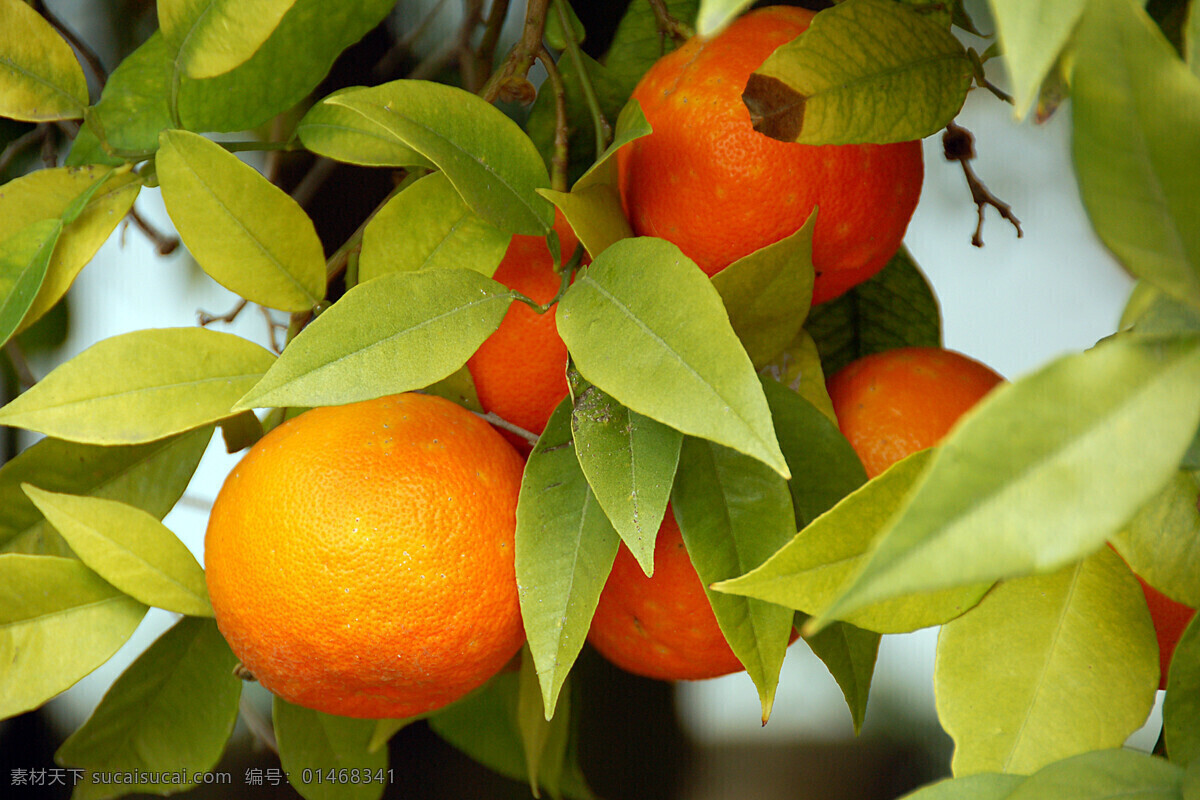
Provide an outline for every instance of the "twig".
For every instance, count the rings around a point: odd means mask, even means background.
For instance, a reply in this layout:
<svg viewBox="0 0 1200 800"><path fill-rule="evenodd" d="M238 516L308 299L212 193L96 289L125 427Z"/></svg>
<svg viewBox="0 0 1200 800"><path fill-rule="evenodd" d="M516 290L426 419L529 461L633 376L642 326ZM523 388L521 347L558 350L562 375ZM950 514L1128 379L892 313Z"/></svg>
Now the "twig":
<svg viewBox="0 0 1200 800"><path fill-rule="evenodd" d="M241 715L248 729L258 742L278 755L278 746L271 723L263 717L253 705L247 694L243 693L239 703ZM243 667L239 662L238 667ZM239 673L237 677L243 677Z"/></svg>
<svg viewBox="0 0 1200 800"><path fill-rule="evenodd" d="M134 206L129 209L128 216L147 238L155 245L160 256L167 256L174 252L181 242L178 238L166 235L159 231L143 218Z"/></svg>
<svg viewBox="0 0 1200 800"><path fill-rule="evenodd" d="M664 0L648 0L653 11L660 36L669 36L679 42L685 41L693 36L694 32L690 27L673 17L666 6Z"/></svg>
<svg viewBox="0 0 1200 800"><path fill-rule="evenodd" d="M476 52L477 73L476 78L484 84L491 76L495 53L509 6L509 0L493 0L487 17L484 23L484 32Z"/></svg>
<svg viewBox="0 0 1200 800"><path fill-rule="evenodd" d="M197 312L198 323L201 327L205 327L216 322L228 323L232 323L248 304L248 300L241 298L230 311L223 315L215 315L201 310Z"/></svg>
<svg viewBox="0 0 1200 800"><path fill-rule="evenodd" d="M21 386L27 389L35 385L37 380L28 363L23 350L15 339L11 339L3 346Z"/></svg>
<svg viewBox="0 0 1200 800"><path fill-rule="evenodd" d="M416 27L394 43L379 61L372 67L372 73L375 77L383 79L393 74L399 67L401 62L411 51L416 42L425 34L445 5L448 0L438 0Z"/></svg>
<svg viewBox="0 0 1200 800"><path fill-rule="evenodd" d="M107 73L95 51L54 15L44 2L37 2L37 7L42 15L81 55L96 79L99 88L103 89L108 77Z"/></svg>
<svg viewBox="0 0 1200 800"><path fill-rule="evenodd" d="M48 135L50 127L47 123L39 123L32 129L11 142L0 154L0 174L4 173L15 159L28 148L36 144L40 144Z"/></svg>
<svg viewBox="0 0 1200 800"><path fill-rule="evenodd" d="M339 165L337 161L324 157L318 157L291 193L293 200L302 207L306 207L319 189L336 171Z"/></svg>
<svg viewBox="0 0 1200 800"><path fill-rule="evenodd" d="M474 56L472 46L475 29L483 23L483 0L465 0L463 19L458 31L456 54L463 86L469 91L473 92L477 91L482 82L479 78L480 66Z"/></svg>
<svg viewBox="0 0 1200 800"><path fill-rule="evenodd" d="M493 412L482 413L478 412L472 412L485 421L493 425L516 435L528 442L531 446L536 445L539 437L531 432L505 420Z"/></svg>
<svg viewBox="0 0 1200 800"><path fill-rule="evenodd" d="M612 127L603 113L590 76L586 69L578 43L575 39L573 30L569 22L563 0L554 0L554 5L566 38L566 52L574 65L579 78L585 101L591 115L595 134L596 158L598 159L607 147L613 136Z"/></svg>
<svg viewBox="0 0 1200 800"><path fill-rule="evenodd" d="M1011 207L992 194L975 173L969 162L975 157L972 134L968 130L952 122L947 127L943 135L943 145L945 158L949 161L958 161L962 166L973 200L977 207L978 221L971 243L977 247L983 247L982 231L986 206L990 205L996 209L1004 219L1008 220L1016 230L1018 239L1022 237L1023 233L1020 222L1012 212Z"/></svg>
<svg viewBox="0 0 1200 800"><path fill-rule="evenodd" d="M284 323L278 323L271 314L271 310L265 306L259 306L260 309L267 323L271 346L273 351L277 354L281 353L283 347L278 338L278 332L286 332L288 325Z"/></svg>
<svg viewBox="0 0 1200 800"><path fill-rule="evenodd" d="M566 103L566 89L560 73L550 53L543 46L539 51L538 56L547 72L548 80L554 95L556 118L554 149L551 161L551 186L555 191L568 192L569 148L569 134Z"/></svg>
<svg viewBox="0 0 1200 800"><path fill-rule="evenodd" d="M491 103L499 98L524 102L531 102L536 93L527 77L537 55L543 46L544 27L549 0L528 0L522 37L518 40L501 66L489 79L480 92L482 98Z"/></svg>

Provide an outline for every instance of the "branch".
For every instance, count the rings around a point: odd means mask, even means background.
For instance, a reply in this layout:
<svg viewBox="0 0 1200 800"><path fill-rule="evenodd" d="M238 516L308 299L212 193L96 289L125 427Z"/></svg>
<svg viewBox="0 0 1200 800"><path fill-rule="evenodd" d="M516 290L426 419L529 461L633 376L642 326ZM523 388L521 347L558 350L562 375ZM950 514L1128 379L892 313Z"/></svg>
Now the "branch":
<svg viewBox="0 0 1200 800"><path fill-rule="evenodd" d="M39 2L35 4L42 15L80 54L92 72L100 89L103 89L108 77L107 73L95 51L54 15L49 9L44 2Z"/></svg>
<svg viewBox="0 0 1200 800"><path fill-rule="evenodd" d="M11 164L22 152L36 144L42 144L49 135L50 127L47 123L39 123L32 129L9 143L0 154L0 174L4 173Z"/></svg>
<svg viewBox="0 0 1200 800"><path fill-rule="evenodd" d="M175 237L169 236L159 231L140 215L135 206L131 206L128 216L145 236L155 245L160 256L167 256L174 252L180 244L180 240Z"/></svg>
<svg viewBox="0 0 1200 800"><path fill-rule="evenodd" d="M560 73L551 55L543 45L537 56L542 62L547 72L548 80L554 93L556 119L551 181L552 189L564 193L568 191L569 147L569 135L566 104L566 90Z"/></svg>
<svg viewBox="0 0 1200 800"><path fill-rule="evenodd" d="M516 435L528 442L531 446L536 445L539 437L531 432L505 420L493 412L484 413L474 412L480 418L496 427L500 428Z"/></svg>
<svg viewBox="0 0 1200 800"><path fill-rule="evenodd" d="M37 379L30 367L23 350L15 338L9 340L4 346L4 350L9 359L20 385L27 389L37 384Z"/></svg>
<svg viewBox="0 0 1200 800"><path fill-rule="evenodd" d="M595 134L595 156L597 160L607 147L613 136L612 127L603 113L590 76L586 68L579 45L574 36L574 32L567 15L563 0L554 0L555 9L558 14L566 41L566 53L575 66L586 104L591 115Z"/></svg>
<svg viewBox="0 0 1200 800"><path fill-rule="evenodd" d="M670 13L663 0L648 0L654 13L658 31L661 37L669 36L679 42L685 41L694 35L694 31L684 23L674 18Z"/></svg>
<svg viewBox="0 0 1200 800"><path fill-rule="evenodd" d="M1012 212L1010 205L1002 201L991 193L975 173L969 162L975 157L972 134L968 130L952 122L947 127L943 135L943 147L946 160L960 162L978 213L978 222L971 242L976 247L983 247L982 231L986 206L990 205L998 211L1004 219L1008 220L1016 230L1018 239L1023 236L1020 222Z"/></svg>
<svg viewBox="0 0 1200 800"><path fill-rule="evenodd" d="M478 48L476 58L479 70L478 78L486 83L490 77L495 56L495 52L507 14L509 6L509 0L493 0L485 23L485 29Z"/></svg>
<svg viewBox="0 0 1200 800"><path fill-rule="evenodd" d="M536 96L536 91L528 79L528 73L543 45L544 29L549 0L528 0L523 33L521 38L514 46L499 69L489 79L479 94L487 101L494 102L498 99L528 103Z"/></svg>

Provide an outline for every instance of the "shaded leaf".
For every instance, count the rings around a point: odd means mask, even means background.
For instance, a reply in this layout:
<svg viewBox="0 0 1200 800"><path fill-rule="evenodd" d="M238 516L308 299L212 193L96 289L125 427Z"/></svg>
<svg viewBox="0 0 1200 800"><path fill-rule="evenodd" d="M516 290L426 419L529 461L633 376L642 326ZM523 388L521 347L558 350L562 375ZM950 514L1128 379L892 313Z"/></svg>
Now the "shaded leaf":
<svg viewBox="0 0 1200 800"><path fill-rule="evenodd" d="M87 123L80 136L90 135L102 140L111 148L124 153L152 153L157 149L161 130L174 127L167 104L169 89L169 63L171 55L161 33L156 31L140 46L121 61L108 77L97 105L88 110ZM74 162L77 157L73 149L70 161ZM77 138L76 147L81 145Z"/></svg>
<svg viewBox="0 0 1200 800"><path fill-rule="evenodd" d="M786 465L778 447L762 390L748 358L730 327L719 296L706 276L674 245L660 239L645 237L617 241L579 274L558 305L555 323L581 375L629 408L686 433L721 443L757 458L786 476Z"/></svg>
<svg viewBox="0 0 1200 800"><path fill-rule="evenodd" d="M1026 780L1025 776L996 773L980 773L973 775L945 779L905 795L901 800L1008 800L1016 789Z"/></svg>
<svg viewBox="0 0 1200 800"><path fill-rule="evenodd" d="M561 797L559 789L568 748L570 729L570 691L563 695L561 704L557 706L552 719L547 719L542 712L544 708L538 674L528 648L522 648L516 719L525 756L525 766L531 793L536 798L541 797L539 786L545 786L552 797Z"/></svg>
<svg viewBox="0 0 1200 800"><path fill-rule="evenodd" d="M971 84L972 66L964 48L947 28L904 5L886 0L849 0L818 13L804 34L775 50L749 78L743 97L756 130L777 139L808 144L891 143L925 138L946 126L960 110Z"/></svg>
<svg viewBox="0 0 1200 800"><path fill-rule="evenodd" d="M44 491L30 484L23 484L24 492L66 540L76 555L90 568L118 589L145 604L192 616L213 616L203 570L186 546L167 528L152 515L135 507L112 500Z"/></svg>
<svg viewBox="0 0 1200 800"><path fill-rule="evenodd" d="M1167 483L1162 490L1140 509L1123 529L1111 540L1114 547L1136 573L1157 589L1175 600L1193 608L1200 607L1200 509L1196 506L1200 493L1200 473L1179 470Z"/></svg>
<svg viewBox="0 0 1200 800"><path fill-rule="evenodd" d="M1179 800L1184 770L1160 758L1129 749L1106 749L1081 754L1046 766L1022 782L1009 796L1013 800L1105 800L1134 797L1140 800Z"/></svg>
<svg viewBox="0 0 1200 800"><path fill-rule="evenodd" d="M444 173L435 172L417 180L386 203L368 223L364 230L359 261L359 282L366 281L388 273L441 268L467 268L491 277L504 255L512 236L483 220L470 210Z"/></svg>
<svg viewBox="0 0 1200 800"><path fill-rule="evenodd" d="M546 719L554 715L561 687L584 644L598 600L612 566L620 540L589 487L571 444L571 402L563 401L554 411L528 460L518 500L516 538L516 571L523 619L530 651L537 668Z"/></svg>
<svg viewBox="0 0 1200 800"><path fill-rule="evenodd" d="M630 94L638 81L648 68L661 57L677 47L679 43L674 38L660 33L653 8L649 3L631 2L618 25L604 60L610 74L622 84L626 97ZM699 0L667 0L665 4L667 10L675 19L688 22L696 18Z"/></svg>
<svg viewBox="0 0 1200 800"><path fill-rule="evenodd" d="M465 268L437 270L388 274L354 287L293 339L278 360L239 402L235 408L338 405L421 388L453 374L499 325L513 298L507 287Z"/></svg>
<svg viewBox="0 0 1200 800"><path fill-rule="evenodd" d="M821 659L837 682L842 691L849 709L856 734L860 733L865 716L868 698L881 636L877 633L861 629L847 623L836 623L823 629L805 640L814 653Z"/></svg>
<svg viewBox="0 0 1200 800"><path fill-rule="evenodd" d="M1012 89L1014 114L1018 120L1024 117L1071 35L1084 10L1087 0L1054 0L1050 2L1001 2L990 0L988 7L996 24L998 37L1004 52L1004 62Z"/></svg>
<svg viewBox="0 0 1200 800"><path fill-rule="evenodd" d="M20 0L0 0L0 116L20 120L37 122L80 118L89 101L85 75L70 46L45 19L30 6Z"/></svg>
<svg viewBox="0 0 1200 800"><path fill-rule="evenodd" d="M575 452L592 492L624 543L647 575L652 575L656 535L665 514L673 483L683 435L675 430L626 408L585 380L571 367L567 375L572 398L571 427Z"/></svg>
<svg viewBox="0 0 1200 800"><path fill-rule="evenodd" d="M62 220L47 219L33 224L12 235L0 243L0 347L14 334L31 307L44 280L50 260L63 228Z"/></svg>
<svg viewBox="0 0 1200 800"><path fill-rule="evenodd" d="M236 722L242 682L233 672L237 661L212 620L183 618L161 636L114 682L87 721L66 740L55 754L57 763L94 772L117 772L154 775L167 773L193 776L210 771L217 765ZM89 774L71 796L82 799L113 797L133 791L161 794L177 793L195 785L195 781L166 783L143 780L121 785L94 782Z"/></svg>
<svg viewBox="0 0 1200 800"><path fill-rule="evenodd" d="M598 184L607 184L611 186L617 184L616 161L615 155L625 144L649 134L652 130L637 100L631 97L621 108L615 125L613 139L610 144L573 186L573 191L581 192Z"/></svg>
<svg viewBox="0 0 1200 800"><path fill-rule="evenodd" d="M370 88L347 91L326 100L330 103L351 109L360 115L367 130L384 129L395 141L420 153L444 172L476 215L504 230L515 234L544 235L553 223L553 207L534 190L549 186L547 169L533 144L518 125L480 97L455 87L425 81L401 80Z"/></svg>
<svg viewBox="0 0 1200 800"><path fill-rule="evenodd" d="M1173 762L1182 765L1200 763L1200 729L1195 722L1200 716L1200 624L1195 616L1177 643L1169 671L1167 688L1162 709L1163 721L1163 734L1168 755Z"/></svg>
<svg viewBox="0 0 1200 800"><path fill-rule="evenodd" d="M258 381L275 359L272 354L260 346L235 335L197 327L168 329L145 329L104 339L60 366L0 410L0 423L31 429L60 438L92 444L137 444L184 431L233 415L232 405Z"/></svg>
<svg viewBox="0 0 1200 800"><path fill-rule="evenodd" d="M387 786L386 780L388 757L386 749L370 752L368 745L375 727L375 720L334 716L292 704L275 696L272 712L281 765L292 787L306 800L375 800L382 796ZM339 770L354 771L364 779L358 783L338 779Z"/></svg>
<svg viewBox="0 0 1200 800"><path fill-rule="evenodd" d="M252 302L286 311L304 311L318 304L325 295L325 257L312 221L294 200L255 170L219 145L203 137L184 131L164 131L156 160L164 204L182 240L204 270L219 283Z"/></svg>
<svg viewBox="0 0 1200 800"><path fill-rule="evenodd" d="M768 602L712 591L711 584L741 575L761 564L794 535L793 512L785 481L764 464L718 444L688 436L683 443L672 498L672 508L689 555L702 582L722 633L758 688L764 725L770 715L783 659L793 628L793 611Z"/></svg>
<svg viewBox="0 0 1200 800"><path fill-rule="evenodd" d="M226 73L246 62L270 36L297 0L164 0L157 4L158 18L164 37L175 53L176 68L189 78L209 78Z"/></svg>
<svg viewBox="0 0 1200 800"><path fill-rule="evenodd" d="M1200 421L1200 338L1142 339L1127 336L1109 340L1087 352L1065 356L1034 373L999 387L960 420L942 443L927 473L902 513L891 524L852 583L826 613L836 619L873 602L900 595L1030 574L1052 572L1096 549L1161 488L1175 470Z"/></svg>
<svg viewBox="0 0 1200 800"><path fill-rule="evenodd" d="M998 584L973 611L941 628L934 676L939 720L955 741L953 772L959 775L987 771L1030 773L1054 761L1091 750L1119 747L1143 724L1152 707L1159 678L1156 638L1139 584L1117 556L1104 546L1091 558L1049 575L1030 577Z"/></svg>
<svg viewBox="0 0 1200 800"><path fill-rule="evenodd" d="M786 346L784 350L759 370L760 375L780 384L802 397L819 410L836 428L837 420L826 386L826 382L817 345L808 331L802 328L793 341ZM777 430L777 435L783 434Z"/></svg>
<svg viewBox="0 0 1200 800"><path fill-rule="evenodd" d="M0 556L0 687L0 718L6 718L37 707L68 688L105 662L127 641L146 613L147 607L124 595L75 559L7 553Z"/></svg>

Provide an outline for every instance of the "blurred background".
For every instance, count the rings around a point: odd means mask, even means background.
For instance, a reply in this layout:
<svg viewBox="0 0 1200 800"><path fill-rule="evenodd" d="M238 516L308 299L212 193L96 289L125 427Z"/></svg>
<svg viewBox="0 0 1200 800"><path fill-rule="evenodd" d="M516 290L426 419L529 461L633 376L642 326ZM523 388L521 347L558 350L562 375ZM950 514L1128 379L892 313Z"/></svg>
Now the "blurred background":
<svg viewBox="0 0 1200 800"><path fill-rule="evenodd" d="M789 650L770 724L760 727L757 696L747 675L672 686L625 675L586 650L579 664L583 721L579 751L585 773L600 797L621 798L887 800L946 774L953 745L937 724L932 681L935 628L906 635L883 637L864 729L856 738L841 693L826 669L801 643ZM1069 103L1045 124L1015 123L1011 108L986 92L975 91L957 121L975 135L975 172L996 196L1011 204L1024 235L989 209L983 230L984 248L971 246L977 216L960 164L944 160L940 135L925 140L926 176L921 200L905 241L941 302L945 346L971 355L1012 379L1064 353L1085 349L1113 331L1133 283L1097 241L1083 213L1071 168ZM182 248L163 257L156 242L126 221L115 232L69 293L58 334L29 349L29 367L37 377L99 340L135 329L195 325L198 313L225 314L238 300L196 268ZM0 724L0 759L4 769L52 766L54 750L87 716L122 669L175 620L155 608L132 639L109 663L41 710ZM442 743L418 722L393 739L390 756L397 777L389 798L529 797L528 787L493 775ZM155 27L154 4L145 0L56 0L45 5L95 49L108 70ZM337 167L307 207L326 243L342 241L392 186L387 171ZM245 768L276 768L279 762L252 732L269 719L269 698L257 685L247 685L244 718L219 770L231 771L234 786L192 792L199 797L297 797L287 786L242 786ZM180 505L164 521L200 557L209 506L233 462L217 436ZM432 11L434 23L413 46L412 59L433 51L455 28L460 2L402 2L390 30L411 30ZM327 93L384 56L394 36L381 28L345 54L318 95ZM576 4L594 54L599 53L626 3ZM166 240L173 235L157 190L144 190L136 204L141 217ZM269 345L268 321L252 307L223 329ZM290 190L308 173L308 164L258 162ZM1158 736L1158 708L1129 745L1149 751ZM967 2L968 10L981 32L994 31L985 2ZM67 797L61 786L15 791L11 796ZM32 442L26 435L7 431L8 456ZM523 3L512 3L509 37L519 28ZM1002 86L1006 83L998 62L989 63L989 79ZM981 52L989 43L963 35Z"/></svg>

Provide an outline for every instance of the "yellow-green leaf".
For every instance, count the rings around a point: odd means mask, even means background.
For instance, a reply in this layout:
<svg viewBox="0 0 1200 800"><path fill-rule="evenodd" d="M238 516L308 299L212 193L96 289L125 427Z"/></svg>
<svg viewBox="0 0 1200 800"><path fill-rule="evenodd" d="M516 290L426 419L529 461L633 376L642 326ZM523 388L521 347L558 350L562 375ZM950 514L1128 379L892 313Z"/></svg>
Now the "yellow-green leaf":
<svg viewBox="0 0 1200 800"><path fill-rule="evenodd" d="M386 771L389 753L384 748L373 752L368 748L375 726L374 720L334 716L292 704L276 697L273 704L273 722L282 768L292 776L291 785L307 800L377 800L387 787L386 782L376 780L377 775ZM367 778L357 783L339 783L336 779L338 770L354 770ZM329 774L335 776L335 780L326 781L313 777L306 781L302 777Z"/></svg>
<svg viewBox="0 0 1200 800"><path fill-rule="evenodd" d="M382 127L368 123L354 110L329 102L338 95L361 87L351 87L333 93L312 106L297 126L296 134L307 149L322 156L341 162L376 167L409 167L432 168L433 164L427 159L399 142Z"/></svg>
<svg viewBox="0 0 1200 800"><path fill-rule="evenodd" d="M37 122L79 118L88 104L88 94L85 76L69 44L32 7L21 0L0 0L0 115L20 120Z"/></svg>
<svg viewBox="0 0 1200 800"><path fill-rule="evenodd" d="M189 78L202 79L227 73L247 61L272 34L284 16L294 4L296 0L161 0L157 4L159 24L165 39L176 53L176 68Z"/></svg>
<svg viewBox="0 0 1200 800"><path fill-rule="evenodd" d="M66 689L108 660L127 641L146 613L147 607L118 591L76 559L16 554L0 554L0 688L0 719L33 709Z"/></svg>
<svg viewBox="0 0 1200 800"><path fill-rule="evenodd" d="M998 37L1004 53L1004 62L1012 88L1014 116L1018 119L1023 119L1037 95L1041 86L1068 40L1086 5L1086 0L989 0L988 6L995 21Z"/></svg>
<svg viewBox="0 0 1200 800"><path fill-rule="evenodd" d="M594 258L614 242L634 235L622 208L620 197L614 186L607 184L596 184L566 193L545 189L538 192L556 205L589 254ZM571 253L562 253L563 259L570 259Z"/></svg>
<svg viewBox="0 0 1200 800"><path fill-rule="evenodd" d="M22 489L55 528L61 533L77 556L87 565L115 587L144 604L191 616L212 616L203 570L186 546L164 525L148 512L114 500L51 492L24 483Z"/></svg>
<svg viewBox="0 0 1200 800"><path fill-rule="evenodd" d="M0 409L0 423L34 430L63 439L94 444L132 444L150 441L233 415L232 405L261 378L275 359L266 349L238 336L197 327L173 329L146 329L104 339L52 371L39 383Z"/></svg>
<svg viewBox="0 0 1200 800"><path fill-rule="evenodd" d="M707 38L717 35L726 27L746 8L751 5L752 0L701 0L696 21L696 32L698 36Z"/></svg>
<svg viewBox="0 0 1200 800"><path fill-rule="evenodd" d="M182 239L203 269L221 285L253 302L286 311L302 311L314 307L325 295L325 262L323 249L311 220L295 201L251 167L216 143L188 131L165 131L160 138L160 148L156 161L164 204Z"/></svg>
<svg viewBox="0 0 1200 800"><path fill-rule="evenodd" d="M0 345L4 344L17 329L29 310L44 280L50 259L63 228L62 220L49 219L35 223L0 242Z"/></svg>

